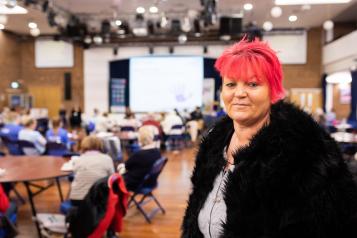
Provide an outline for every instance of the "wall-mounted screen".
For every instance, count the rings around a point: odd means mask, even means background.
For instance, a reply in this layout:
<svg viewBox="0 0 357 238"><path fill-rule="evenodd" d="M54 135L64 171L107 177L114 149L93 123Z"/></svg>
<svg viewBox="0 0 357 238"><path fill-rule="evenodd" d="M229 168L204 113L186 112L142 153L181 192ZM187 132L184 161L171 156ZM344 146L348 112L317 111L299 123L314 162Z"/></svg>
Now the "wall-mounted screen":
<svg viewBox="0 0 357 238"><path fill-rule="evenodd" d="M192 109L197 106L202 106L203 76L203 58L194 56L156 56L154 57L134 57L130 59L130 71L129 98L130 106L133 111L140 112L171 111L175 108L180 109Z"/></svg>
<svg viewBox="0 0 357 238"><path fill-rule="evenodd" d="M74 64L73 59L74 59L73 44L61 41L57 41L44 39L37 39L35 43L35 66L38 68L44 68L73 67Z"/></svg>

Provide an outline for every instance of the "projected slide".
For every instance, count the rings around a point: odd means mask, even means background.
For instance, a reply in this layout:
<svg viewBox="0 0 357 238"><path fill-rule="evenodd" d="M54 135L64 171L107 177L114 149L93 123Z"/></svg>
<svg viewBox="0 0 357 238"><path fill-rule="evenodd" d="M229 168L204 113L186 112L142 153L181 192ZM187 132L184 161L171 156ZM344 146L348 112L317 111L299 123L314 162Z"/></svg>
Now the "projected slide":
<svg viewBox="0 0 357 238"><path fill-rule="evenodd" d="M203 57L182 57L178 56L165 57L156 56L158 57L135 57L130 59L130 77L129 92L130 106L133 111L140 112L171 111L175 108L182 109L192 109L197 106L201 106L202 102L203 74Z"/></svg>

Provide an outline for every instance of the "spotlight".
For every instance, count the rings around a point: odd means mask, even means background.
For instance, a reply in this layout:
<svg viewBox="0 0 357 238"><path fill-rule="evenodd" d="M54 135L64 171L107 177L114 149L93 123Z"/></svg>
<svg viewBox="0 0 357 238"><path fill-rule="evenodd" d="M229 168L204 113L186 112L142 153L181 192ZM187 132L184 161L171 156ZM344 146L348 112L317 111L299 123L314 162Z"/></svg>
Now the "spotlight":
<svg viewBox="0 0 357 238"><path fill-rule="evenodd" d="M28 26L30 29L34 29L37 28L37 24L34 22L30 22L29 21Z"/></svg>
<svg viewBox="0 0 357 238"><path fill-rule="evenodd" d="M40 35L40 31L39 28L31 28L30 30L30 34L34 37L36 37Z"/></svg>
<svg viewBox="0 0 357 238"><path fill-rule="evenodd" d="M122 25L122 21L120 20L116 20L115 22L116 26L121 26Z"/></svg>
<svg viewBox="0 0 357 238"><path fill-rule="evenodd" d="M0 24L0 30L4 30L5 28L6 27L2 24Z"/></svg>
<svg viewBox="0 0 357 238"><path fill-rule="evenodd" d="M12 83L11 81L10 87L13 89L17 89L21 86L20 85L17 81L13 81Z"/></svg>
<svg viewBox="0 0 357 238"><path fill-rule="evenodd" d="M292 22L298 21L296 20L298 19L296 15L290 15L289 17L289 21Z"/></svg>
<svg viewBox="0 0 357 238"><path fill-rule="evenodd" d="M273 29L273 25L272 22L268 21L266 21L262 24L264 25L262 26L265 31L271 31Z"/></svg>
<svg viewBox="0 0 357 238"><path fill-rule="evenodd" d="M101 24L101 33L104 34L109 34L110 32L111 27L110 22L109 20L103 20Z"/></svg>
<svg viewBox="0 0 357 238"><path fill-rule="evenodd" d="M181 44L183 44L187 42L187 36L184 34L180 34L178 37L178 42Z"/></svg>
<svg viewBox="0 0 357 238"><path fill-rule="evenodd" d="M89 44L88 45L92 43L92 38L88 35L86 36L85 36L84 40L83 40L85 44Z"/></svg>
<svg viewBox="0 0 357 238"><path fill-rule="evenodd" d="M243 8L245 9L243 10L250 11L253 9L253 5L250 3L245 3L247 4L244 4Z"/></svg>
<svg viewBox="0 0 357 238"><path fill-rule="evenodd" d="M103 43L103 38L99 35L97 35L93 37L93 40L95 44L99 45Z"/></svg>
<svg viewBox="0 0 357 238"><path fill-rule="evenodd" d="M137 8L136 11L138 14L144 14L145 12L145 8L140 6L140 7Z"/></svg>
<svg viewBox="0 0 357 238"><path fill-rule="evenodd" d="M333 21L329 20L328 20L323 23L323 27L326 31L329 30L333 29L334 25Z"/></svg>
<svg viewBox="0 0 357 238"><path fill-rule="evenodd" d="M281 16L282 14L282 8L278 6L276 6L272 8L270 14L271 12L272 17L277 18Z"/></svg>
<svg viewBox="0 0 357 238"><path fill-rule="evenodd" d="M158 13L158 8L156 6L152 6L149 8L149 12L153 14Z"/></svg>

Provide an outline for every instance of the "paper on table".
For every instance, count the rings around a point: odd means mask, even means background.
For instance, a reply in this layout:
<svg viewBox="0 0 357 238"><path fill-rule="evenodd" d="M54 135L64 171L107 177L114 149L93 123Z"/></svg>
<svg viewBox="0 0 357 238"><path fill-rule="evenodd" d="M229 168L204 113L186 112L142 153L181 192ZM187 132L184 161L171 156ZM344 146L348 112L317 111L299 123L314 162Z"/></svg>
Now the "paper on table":
<svg viewBox="0 0 357 238"><path fill-rule="evenodd" d="M71 160L67 162L62 165L61 170L62 171L73 171L73 160Z"/></svg>

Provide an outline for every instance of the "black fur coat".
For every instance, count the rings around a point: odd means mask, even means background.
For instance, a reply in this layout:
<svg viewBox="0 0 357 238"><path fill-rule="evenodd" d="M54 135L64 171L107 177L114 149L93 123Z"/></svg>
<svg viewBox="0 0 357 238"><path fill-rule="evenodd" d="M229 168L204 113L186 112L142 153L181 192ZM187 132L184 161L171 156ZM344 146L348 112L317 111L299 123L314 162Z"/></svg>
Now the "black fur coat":
<svg viewBox="0 0 357 238"><path fill-rule="evenodd" d="M229 238L304 238L311 237L318 238L357 237L357 189L335 142L313 120L310 116L293 105L280 101L272 106L269 125L262 128L252 139L248 146L237 151L234 156L235 162L235 170L229 174L224 193L224 198L227 208L227 220L222 226L221 237ZM209 193L212 189L215 178L225 165L223 154L224 147L228 144L233 132L233 123L230 118L226 117L219 121L202 141L197 155L195 168L191 180L194 188L190 195L182 226L182 238L203 238L198 226L198 215Z"/></svg>

